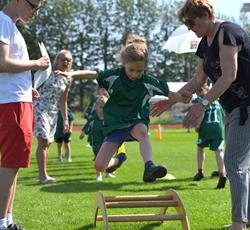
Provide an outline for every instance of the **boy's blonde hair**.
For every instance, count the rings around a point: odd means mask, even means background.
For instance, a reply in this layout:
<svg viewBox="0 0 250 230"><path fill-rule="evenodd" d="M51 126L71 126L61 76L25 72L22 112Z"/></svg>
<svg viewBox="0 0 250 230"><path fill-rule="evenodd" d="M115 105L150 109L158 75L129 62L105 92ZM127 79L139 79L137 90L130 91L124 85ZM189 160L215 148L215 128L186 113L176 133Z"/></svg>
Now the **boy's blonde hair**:
<svg viewBox="0 0 250 230"><path fill-rule="evenodd" d="M144 61L146 66L148 62L148 51L146 45L143 43L132 43L128 45L121 49L120 54L122 64L124 65L129 62L130 62Z"/></svg>
<svg viewBox="0 0 250 230"><path fill-rule="evenodd" d="M210 0L186 0L185 4L184 5L180 10L178 14L179 19L185 24L186 19L195 19L196 17L200 17L199 18L203 16L205 12L208 13L208 14L211 19L215 18L215 12L213 7L209 1Z"/></svg>

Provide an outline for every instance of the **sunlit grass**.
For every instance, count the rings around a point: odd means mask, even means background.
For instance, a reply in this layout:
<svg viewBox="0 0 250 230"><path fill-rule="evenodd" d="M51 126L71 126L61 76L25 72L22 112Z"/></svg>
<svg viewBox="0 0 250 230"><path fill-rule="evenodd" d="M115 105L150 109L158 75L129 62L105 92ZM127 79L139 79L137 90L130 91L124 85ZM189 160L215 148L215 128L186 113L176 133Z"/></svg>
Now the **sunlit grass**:
<svg viewBox="0 0 250 230"><path fill-rule="evenodd" d="M60 164L56 162L56 144L51 144L48 169L49 175L54 176L58 181L54 184L42 185L38 183L35 155L36 141L34 141L31 168L20 170L14 210L14 214L15 220L25 226L26 230L56 230L91 229L93 214L93 207L97 190L103 191L105 195L161 194L164 194L167 189L171 188L176 190L179 194L185 206L189 220L191 229L197 230L208 229L222 229L223 225L230 223L230 200L229 187L228 182L225 189L221 190L216 190L217 178L211 178L209 174L216 169L215 157L213 152L207 151L205 167L205 173L206 177L200 182L193 182L192 178L196 172L196 145L194 144L197 134L192 130L189 134L183 129L177 130L164 130L162 141L156 140L156 135L154 130L150 130L153 149L153 155L155 163L160 163L166 165L169 173L175 176L177 180L169 181L164 179L156 181L155 183L143 183L142 180L144 166L139 153L138 143L134 142L126 143L126 147L128 159L121 168L117 170L115 179L105 178L103 182L99 183L95 181L95 172L93 166L93 156L91 148L86 148L86 140L82 141L78 140L79 132L73 132L72 153L72 164L65 161ZM165 230L181 229L181 224L175 221L161 223L153 222L111 223L109 229L167 229ZM130 209L129 213L146 213L153 212L157 213L159 209ZM127 213L128 211L124 209L116 209L111 212L115 214ZM97 229L103 229L103 223L97 222Z"/></svg>

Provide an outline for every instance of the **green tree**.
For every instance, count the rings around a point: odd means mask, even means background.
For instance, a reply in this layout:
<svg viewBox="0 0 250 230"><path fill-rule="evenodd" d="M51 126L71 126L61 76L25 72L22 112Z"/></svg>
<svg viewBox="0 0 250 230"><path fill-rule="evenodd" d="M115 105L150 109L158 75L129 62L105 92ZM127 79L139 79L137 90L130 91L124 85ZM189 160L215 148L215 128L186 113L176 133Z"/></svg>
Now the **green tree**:
<svg viewBox="0 0 250 230"><path fill-rule="evenodd" d="M194 54L185 54L179 55L168 52L162 48L164 44L170 35L180 24L177 17L177 13L180 6L181 2L172 0L52 0L48 1L43 1L43 5L39 13L40 15L24 26L20 23L19 27L27 43L30 56L32 59L40 57L38 45L38 41L43 41L48 50L52 61L59 50L64 49L68 49L72 52L74 59L73 69L100 69L112 68L119 65L116 55L121 48L129 34L137 34L145 37L148 42L150 56L150 60L148 68L149 72L158 77L170 81L186 81L192 76L196 63ZM75 81L73 83L70 95L70 103L82 110L86 102L86 98L90 98L95 93L96 85L93 81ZM3 7L3 1L1 1L0 7Z"/></svg>

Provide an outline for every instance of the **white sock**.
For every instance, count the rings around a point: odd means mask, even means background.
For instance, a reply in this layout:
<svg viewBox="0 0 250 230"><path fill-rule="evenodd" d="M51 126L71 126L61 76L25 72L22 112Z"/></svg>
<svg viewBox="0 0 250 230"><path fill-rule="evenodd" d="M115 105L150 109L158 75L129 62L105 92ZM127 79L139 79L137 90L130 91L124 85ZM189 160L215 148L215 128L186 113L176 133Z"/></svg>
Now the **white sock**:
<svg viewBox="0 0 250 230"><path fill-rule="evenodd" d="M13 222L13 218L12 213L7 213L7 226L11 225Z"/></svg>
<svg viewBox="0 0 250 230"><path fill-rule="evenodd" d="M2 218L4 219L0 219L0 227L7 227L7 218Z"/></svg>

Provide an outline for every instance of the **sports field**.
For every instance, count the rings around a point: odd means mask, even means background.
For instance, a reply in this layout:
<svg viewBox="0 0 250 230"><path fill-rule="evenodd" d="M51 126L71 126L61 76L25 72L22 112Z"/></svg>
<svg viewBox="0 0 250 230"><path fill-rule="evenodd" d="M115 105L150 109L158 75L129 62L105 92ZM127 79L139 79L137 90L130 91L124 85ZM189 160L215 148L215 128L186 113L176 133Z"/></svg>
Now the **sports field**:
<svg viewBox="0 0 250 230"><path fill-rule="evenodd" d="M79 132L74 132L72 138L72 164L65 161L61 163L56 163L56 145L53 143L50 150L48 169L49 175L56 178L57 182L53 184L42 185L38 183L37 174L37 168L35 156L36 141L34 141L31 168L27 170L22 169L19 173L18 184L14 211L14 216L17 223L24 225L27 230L75 230L92 229L93 207L97 190L103 191L105 195L164 194L166 190L171 188L176 190L179 194L185 206L190 224L191 230L206 230L223 229L223 225L230 224L230 201L229 186L227 182L226 188L221 190L216 190L217 178L211 178L210 175L212 171L216 170L216 165L214 153L208 150L206 151L205 174L205 178L199 182L192 181L192 178L196 172L196 146L194 143L197 135L192 129L189 134L183 129L166 129L162 131L163 140L156 140L156 132L150 129L150 136L152 141L154 162L166 165L169 173L175 176L175 180L171 180L162 179L152 183L142 183L143 169L143 163L138 150L138 143L134 142L126 143L126 149L128 158L124 165L116 171L116 179L104 178L104 182L96 182L95 177L95 172L93 166L93 156L91 148L86 148L86 138L82 141L78 140ZM167 230L182 229L181 224L175 221L161 223L157 222L151 222L111 223L109 228L115 230L124 229L139 230L154 229L162 229ZM158 213L158 208L151 209L131 209L129 213ZM125 209L115 209L110 213L115 214L128 213ZM98 221L96 229L103 229L103 223ZM174 213L174 209L169 209L170 213Z"/></svg>

